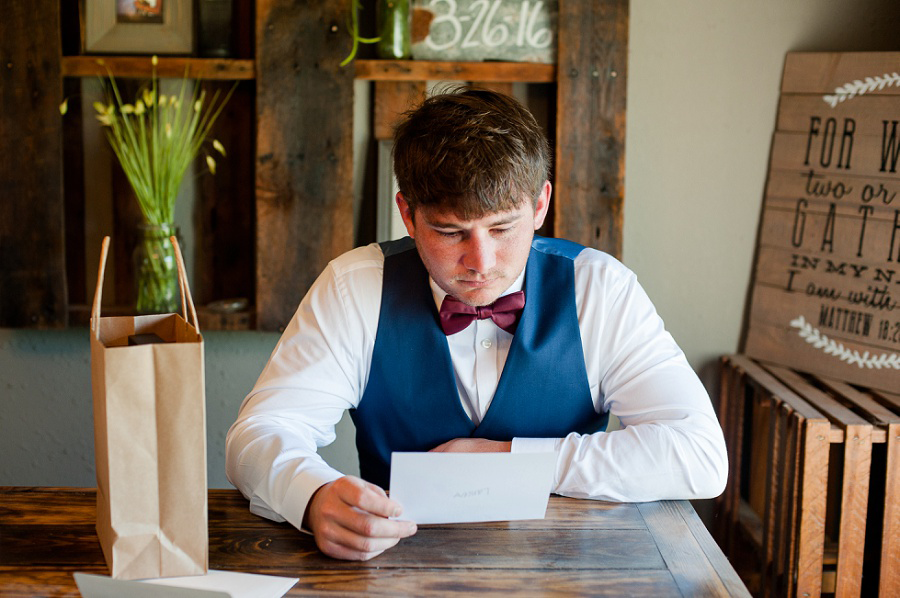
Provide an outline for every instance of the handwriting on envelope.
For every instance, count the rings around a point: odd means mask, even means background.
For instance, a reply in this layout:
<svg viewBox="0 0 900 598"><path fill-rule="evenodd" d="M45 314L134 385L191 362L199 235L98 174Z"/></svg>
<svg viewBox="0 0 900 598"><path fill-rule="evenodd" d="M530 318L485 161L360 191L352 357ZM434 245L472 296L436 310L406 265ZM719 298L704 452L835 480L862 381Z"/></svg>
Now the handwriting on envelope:
<svg viewBox="0 0 900 598"><path fill-rule="evenodd" d="M394 453L392 455L390 489L390 496L404 507L401 519L414 521L419 524L544 519L555 470L556 453Z"/></svg>

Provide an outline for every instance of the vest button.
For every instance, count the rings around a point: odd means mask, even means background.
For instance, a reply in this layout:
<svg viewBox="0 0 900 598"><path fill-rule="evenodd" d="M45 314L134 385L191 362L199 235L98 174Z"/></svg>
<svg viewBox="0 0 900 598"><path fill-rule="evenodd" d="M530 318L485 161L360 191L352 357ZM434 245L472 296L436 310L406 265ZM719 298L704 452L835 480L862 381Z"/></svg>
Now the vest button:
<svg viewBox="0 0 900 598"><path fill-rule="evenodd" d="M481 341L481 345L486 349L489 349L492 345L492 341L489 339L485 339Z"/></svg>

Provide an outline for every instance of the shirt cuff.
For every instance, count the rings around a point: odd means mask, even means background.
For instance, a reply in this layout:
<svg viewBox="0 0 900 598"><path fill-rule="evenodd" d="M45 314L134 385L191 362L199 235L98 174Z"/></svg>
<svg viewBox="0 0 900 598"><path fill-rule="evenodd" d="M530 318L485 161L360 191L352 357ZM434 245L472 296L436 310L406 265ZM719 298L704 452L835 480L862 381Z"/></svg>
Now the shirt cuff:
<svg viewBox="0 0 900 598"><path fill-rule="evenodd" d="M560 470L559 461L559 454L562 442L561 438L529 438L525 437L521 438L513 438L510 451L512 453L539 453L552 452L557 454L557 465L555 469L551 493L556 491L559 485L559 474Z"/></svg>
<svg viewBox="0 0 900 598"><path fill-rule="evenodd" d="M284 497L282 512L283 517L300 531L309 533L311 531L303 527L303 519L309 502L315 492L324 485L340 478L344 475L336 470L327 467L307 470L293 478Z"/></svg>
<svg viewBox="0 0 900 598"><path fill-rule="evenodd" d="M528 453L551 452L558 452L560 448L561 439L555 438L519 438L517 437L512 439L511 450L512 453Z"/></svg>

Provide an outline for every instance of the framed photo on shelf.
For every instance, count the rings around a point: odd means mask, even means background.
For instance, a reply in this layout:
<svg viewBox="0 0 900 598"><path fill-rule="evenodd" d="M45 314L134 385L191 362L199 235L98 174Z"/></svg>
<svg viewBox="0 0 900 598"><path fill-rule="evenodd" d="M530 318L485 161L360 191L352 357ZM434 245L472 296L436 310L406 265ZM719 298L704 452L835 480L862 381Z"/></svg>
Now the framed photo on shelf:
<svg viewBox="0 0 900 598"><path fill-rule="evenodd" d="M193 50L193 0L83 0L85 5L85 38L84 49L86 53L191 54Z"/></svg>

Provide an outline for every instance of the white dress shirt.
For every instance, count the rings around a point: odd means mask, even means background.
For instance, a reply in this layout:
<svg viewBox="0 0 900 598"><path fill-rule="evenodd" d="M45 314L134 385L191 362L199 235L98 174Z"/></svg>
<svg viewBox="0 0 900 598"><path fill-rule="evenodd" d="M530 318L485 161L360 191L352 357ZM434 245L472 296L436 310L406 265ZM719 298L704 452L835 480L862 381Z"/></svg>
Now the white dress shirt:
<svg viewBox="0 0 900 598"><path fill-rule="evenodd" d="M553 492L566 496L634 502L668 499L710 498L723 492L727 471L724 438L707 393L630 270L607 254L587 248L573 262L577 312L592 400L597 413L608 410L619 418L623 429L586 435L572 433L563 438L514 438L512 452L556 452L558 456ZM274 520L287 520L300 529L308 501L319 486L343 476L317 455L317 448L334 442L336 425L346 410L356 407L366 387L379 318L384 258L378 243L350 251L331 262L302 301L251 393L247 396L226 439L226 471L229 479L250 501L251 511ZM487 318L447 338L462 406L476 425L489 408L513 338ZM435 303L439 307L445 293L431 281ZM523 274L506 293L522 289ZM425 367L417 362L397 367Z"/></svg>

